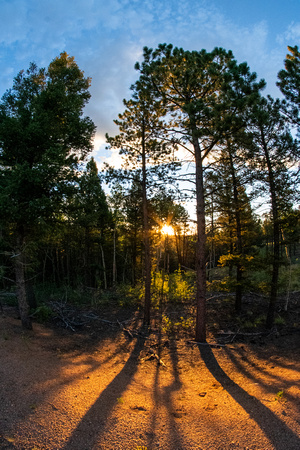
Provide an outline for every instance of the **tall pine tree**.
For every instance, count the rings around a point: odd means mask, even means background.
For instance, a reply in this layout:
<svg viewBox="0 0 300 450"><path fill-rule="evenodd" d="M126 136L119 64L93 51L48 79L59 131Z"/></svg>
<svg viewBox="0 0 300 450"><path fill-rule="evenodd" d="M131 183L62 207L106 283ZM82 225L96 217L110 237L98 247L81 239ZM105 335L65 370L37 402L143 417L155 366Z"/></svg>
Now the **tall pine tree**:
<svg viewBox="0 0 300 450"><path fill-rule="evenodd" d="M26 297L25 262L25 250L31 235L36 227L40 227L54 217L59 212L67 191L71 188L77 171L78 165L92 149L92 140L96 127L89 118L83 116L83 109L90 97L89 91L90 81L79 68L74 59L66 53L62 53L51 62L47 70L38 68L32 63L27 71L21 71L14 80L13 87L4 95L0 104L0 217L3 224L11 224L14 236L13 253L15 264L19 307L22 325L27 328L31 328L28 303Z"/></svg>
<svg viewBox="0 0 300 450"><path fill-rule="evenodd" d="M240 113L241 109L245 108L245 100L258 91L264 85L255 83L255 74L251 74L246 64L238 65L234 59L232 53L216 47L211 53L205 50L189 52L171 45L162 44L155 50L144 48L144 61L136 66L141 74L140 79L147 84L157 98L161 98L166 108L169 129L173 132L175 141L191 153L195 167L194 177L196 190L197 239L196 250L196 302L197 306L196 329L196 341L206 342L206 255L205 196L204 175L205 161L224 142L224 131ZM230 122L229 119L228 110L230 110Z"/></svg>

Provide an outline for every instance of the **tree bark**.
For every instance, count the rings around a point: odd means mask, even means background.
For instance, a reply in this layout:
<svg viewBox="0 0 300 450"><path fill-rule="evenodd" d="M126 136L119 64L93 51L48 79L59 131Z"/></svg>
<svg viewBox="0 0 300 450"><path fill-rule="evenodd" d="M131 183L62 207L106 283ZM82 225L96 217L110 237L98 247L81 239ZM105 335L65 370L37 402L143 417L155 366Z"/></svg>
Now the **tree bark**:
<svg viewBox="0 0 300 450"><path fill-rule="evenodd" d="M143 129L142 146L142 187L143 209L143 225L144 241L145 263L145 284L144 315L144 323L146 326L150 326L151 304L151 261L150 240L150 236L148 214L148 204L147 195L146 176L147 178L146 169L146 153L144 131Z"/></svg>
<svg viewBox="0 0 300 450"><path fill-rule="evenodd" d="M29 314L29 306L27 300L26 294L25 271L25 266L24 243L24 231L22 226L17 229L16 236L15 263L15 272L17 292L18 304L19 312L21 320L22 326L25 329L32 330L32 323Z"/></svg>
<svg viewBox="0 0 300 450"><path fill-rule="evenodd" d="M201 151L198 139L196 135L196 128L193 131L193 142L196 170L195 168L196 182L196 205L197 227L196 258L196 303L197 307L196 318L196 323L195 338L197 342L206 343L206 277L205 244L206 240L205 219L205 207L202 158Z"/></svg>
<svg viewBox="0 0 300 450"><path fill-rule="evenodd" d="M116 285L117 272L116 259L116 227L114 227L113 234L113 278L112 283L114 288Z"/></svg>
<svg viewBox="0 0 300 450"><path fill-rule="evenodd" d="M106 265L105 261L104 252L102 244L100 244L101 254L102 259L103 275L104 285L104 289L107 290L107 282L106 269Z"/></svg>
<svg viewBox="0 0 300 450"><path fill-rule="evenodd" d="M267 165L268 173L269 188L270 192L271 200L272 213L273 225L273 263L272 274L271 287L268 311L267 316L266 323L266 327L269 329L273 328L274 322L277 303L278 291L279 268L280 264L280 226L279 222L277 201L275 180L271 161L267 144L263 132L261 132L261 136L263 145L263 149L265 156Z"/></svg>
<svg viewBox="0 0 300 450"><path fill-rule="evenodd" d="M242 232L241 220L240 213L240 205L238 192L238 188L235 170L230 145L228 142L228 150L233 189L234 204L234 208L236 227L236 249L239 256L241 257L243 253ZM242 296L243 292L242 286L243 274L243 270L241 262L238 262L236 266L236 287L235 308L236 312L240 313L242 309Z"/></svg>

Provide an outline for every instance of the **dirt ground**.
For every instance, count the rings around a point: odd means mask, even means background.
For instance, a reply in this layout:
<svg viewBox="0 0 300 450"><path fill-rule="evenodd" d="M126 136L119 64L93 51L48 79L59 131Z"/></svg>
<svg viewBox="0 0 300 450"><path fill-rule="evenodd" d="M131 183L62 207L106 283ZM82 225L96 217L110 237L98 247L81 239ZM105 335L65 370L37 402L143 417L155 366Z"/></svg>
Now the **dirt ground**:
<svg viewBox="0 0 300 450"><path fill-rule="evenodd" d="M186 336L176 337L155 332L147 336L140 331L138 317L133 315L125 322L120 323L117 316L106 314L95 315L94 320L75 332L68 328L50 327L35 323L33 332L23 332L13 308L4 307L0 320L0 449L129 450L251 449L262 450L300 450L300 341L299 328L263 339L229 339L223 346L195 345ZM215 336L209 335L209 342L216 342Z"/></svg>

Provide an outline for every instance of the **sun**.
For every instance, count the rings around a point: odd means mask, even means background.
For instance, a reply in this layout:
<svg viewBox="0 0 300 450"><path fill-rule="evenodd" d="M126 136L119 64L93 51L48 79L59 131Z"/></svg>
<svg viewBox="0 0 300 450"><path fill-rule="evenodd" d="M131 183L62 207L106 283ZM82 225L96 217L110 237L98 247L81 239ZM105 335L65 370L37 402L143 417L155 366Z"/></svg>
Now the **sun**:
<svg viewBox="0 0 300 450"><path fill-rule="evenodd" d="M174 228L170 225L165 224L161 229L161 233L165 235L170 235L168 236L174 235Z"/></svg>

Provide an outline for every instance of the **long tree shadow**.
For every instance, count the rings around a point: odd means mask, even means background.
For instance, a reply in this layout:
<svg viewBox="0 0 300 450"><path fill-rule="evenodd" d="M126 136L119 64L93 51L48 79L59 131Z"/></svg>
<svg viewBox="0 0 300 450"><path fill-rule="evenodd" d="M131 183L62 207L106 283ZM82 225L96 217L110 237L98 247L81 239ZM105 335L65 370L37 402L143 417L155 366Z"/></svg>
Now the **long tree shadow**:
<svg viewBox="0 0 300 450"><path fill-rule="evenodd" d="M299 450L300 446L300 437L295 434L285 423L280 420L277 416L258 400L250 395L237 384L223 371L216 359L209 345L199 345L200 354L208 369L214 377L232 397L249 415L259 426L270 441L276 450ZM274 426L275 424L276 435L273 434Z"/></svg>
<svg viewBox="0 0 300 450"><path fill-rule="evenodd" d="M80 442L83 440L78 438L84 436L85 448L92 449L101 435L101 432L107 431L107 421L115 406L118 398L120 398L131 382L134 374L137 370L139 361L139 355L144 346L145 340L141 338L138 338L132 351L128 359L121 370L101 394L93 405L89 409L73 432L68 441L63 448L66 450L81 450Z"/></svg>
<svg viewBox="0 0 300 450"><path fill-rule="evenodd" d="M258 366L245 355L238 353L241 358L237 358L233 351L225 347L225 352L237 369L244 375L255 383L259 383L260 386L264 388L267 392L275 394L284 387L285 394L285 398L290 401L294 401L295 405L295 408L299 410L300 404L297 405L295 401L297 400L294 396L286 392L288 388L295 385L299 385L300 380L299 375L299 371L297 367L293 368L282 363L281 366L284 369L291 371L295 371L295 375L298 375L298 378L295 377L289 381L283 378L282 375L278 375L275 373L271 373L270 370ZM261 372L264 376L263 380L259 375ZM239 361L243 360L243 364Z"/></svg>
<svg viewBox="0 0 300 450"><path fill-rule="evenodd" d="M178 429L175 419L176 413L174 403L172 397L175 392L179 391L182 386L182 383L180 379L178 367L178 354L175 340L171 340L170 345L170 352L172 364L173 380L170 385L160 388L160 377L161 367L158 363L157 365L154 382L153 390L154 402L156 407L153 412L151 422L151 432L149 436L148 443L148 448L154 448L156 436L156 430L158 419L158 411L161 406L165 408L167 412L168 422L167 424L169 428L169 439L177 450L183 450L185 449L182 438ZM160 351L160 345L158 355L161 356Z"/></svg>

